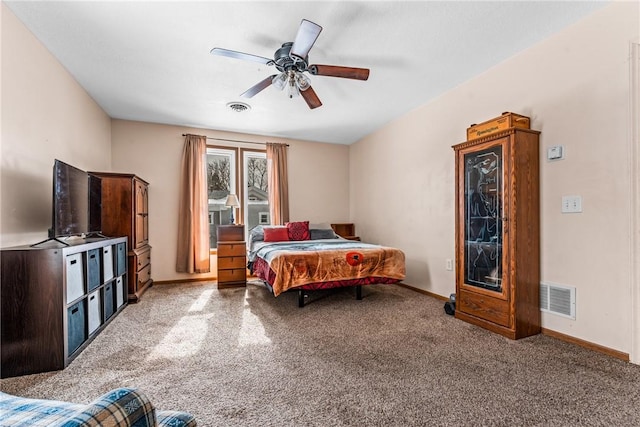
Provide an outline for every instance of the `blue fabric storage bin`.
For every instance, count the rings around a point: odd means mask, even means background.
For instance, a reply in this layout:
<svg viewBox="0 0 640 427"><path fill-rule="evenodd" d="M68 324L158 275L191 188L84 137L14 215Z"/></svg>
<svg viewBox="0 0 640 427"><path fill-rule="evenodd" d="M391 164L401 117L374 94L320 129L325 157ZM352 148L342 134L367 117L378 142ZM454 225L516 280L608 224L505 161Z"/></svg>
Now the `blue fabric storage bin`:
<svg viewBox="0 0 640 427"><path fill-rule="evenodd" d="M121 276L125 273L126 269L127 258L126 243L123 242L116 245L116 253L115 258L116 262L115 275L117 276Z"/></svg>
<svg viewBox="0 0 640 427"><path fill-rule="evenodd" d="M94 249L87 252L87 263L88 285L88 292L96 288L101 285L100 268L100 249Z"/></svg>
<svg viewBox="0 0 640 427"><path fill-rule="evenodd" d="M68 308L67 318L68 332L68 355L70 355L78 349L86 339L85 310L86 299L82 299L82 300L73 305Z"/></svg>
<svg viewBox="0 0 640 427"><path fill-rule="evenodd" d="M104 321L110 318L114 313L114 286L115 282L112 281L104 286L104 296L103 300L104 304Z"/></svg>

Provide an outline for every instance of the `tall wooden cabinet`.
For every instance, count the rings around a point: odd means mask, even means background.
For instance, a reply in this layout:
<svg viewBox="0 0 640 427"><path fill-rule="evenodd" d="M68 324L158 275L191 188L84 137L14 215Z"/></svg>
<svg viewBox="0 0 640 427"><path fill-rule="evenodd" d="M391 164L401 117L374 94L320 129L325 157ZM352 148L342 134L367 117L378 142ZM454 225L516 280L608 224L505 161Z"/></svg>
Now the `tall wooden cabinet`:
<svg viewBox="0 0 640 427"><path fill-rule="evenodd" d="M97 172L89 172L98 176L102 179L102 233L108 236L122 235L128 237L129 248L128 259L129 270L128 285L128 300L133 303L138 302L142 295L153 283L151 276L151 248L149 244L148 205L148 183L136 175L128 174Z"/></svg>
<svg viewBox="0 0 640 427"><path fill-rule="evenodd" d="M456 317L513 339L523 338L540 332L539 284L540 279L539 210L539 131L512 127L487 136L467 141L454 146L456 162Z"/></svg>

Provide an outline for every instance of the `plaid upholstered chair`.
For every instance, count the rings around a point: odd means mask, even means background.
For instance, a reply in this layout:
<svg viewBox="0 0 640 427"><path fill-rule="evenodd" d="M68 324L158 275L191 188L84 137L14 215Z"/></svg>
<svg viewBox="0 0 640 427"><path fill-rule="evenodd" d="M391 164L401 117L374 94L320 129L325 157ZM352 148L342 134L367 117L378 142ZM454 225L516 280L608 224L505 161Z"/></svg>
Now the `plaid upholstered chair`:
<svg viewBox="0 0 640 427"><path fill-rule="evenodd" d="M106 426L145 427L161 426L166 427L196 427L196 420L192 415L185 412L171 411L157 411L145 395L133 389L125 388L119 388L105 394L87 405L58 401L23 398L0 392L0 426L71 427Z"/></svg>

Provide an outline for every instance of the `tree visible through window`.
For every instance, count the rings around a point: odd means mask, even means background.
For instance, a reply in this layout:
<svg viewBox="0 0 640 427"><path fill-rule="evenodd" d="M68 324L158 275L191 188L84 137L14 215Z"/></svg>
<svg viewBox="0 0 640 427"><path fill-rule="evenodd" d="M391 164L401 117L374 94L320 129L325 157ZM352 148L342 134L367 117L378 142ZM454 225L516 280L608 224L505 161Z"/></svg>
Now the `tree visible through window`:
<svg viewBox="0 0 640 427"><path fill-rule="evenodd" d="M210 194L215 191L221 191L229 193L230 189L230 161L228 157L215 155L211 155L207 164L208 188Z"/></svg>
<svg viewBox="0 0 640 427"><path fill-rule="evenodd" d="M265 152L243 151L244 179L247 190L243 196L244 200L243 202L246 207L244 211L244 218L245 228L247 233L258 225L269 225L268 216L269 209L268 190L267 161Z"/></svg>
<svg viewBox="0 0 640 427"><path fill-rule="evenodd" d="M262 158L251 156L247 158L248 168L247 166L248 172L247 183L248 187L255 187L261 189L259 190L267 191L268 185L267 178L267 167L266 158Z"/></svg>

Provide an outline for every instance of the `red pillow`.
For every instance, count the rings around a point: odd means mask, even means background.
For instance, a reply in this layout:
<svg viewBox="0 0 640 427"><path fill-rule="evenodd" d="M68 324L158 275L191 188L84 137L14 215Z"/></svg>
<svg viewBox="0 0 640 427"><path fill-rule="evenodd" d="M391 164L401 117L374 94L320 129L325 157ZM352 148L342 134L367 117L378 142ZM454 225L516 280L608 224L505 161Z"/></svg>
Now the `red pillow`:
<svg viewBox="0 0 640 427"><path fill-rule="evenodd" d="M310 240L309 221L302 222L290 222L286 223L286 227L288 231L289 240L295 241L306 240Z"/></svg>
<svg viewBox="0 0 640 427"><path fill-rule="evenodd" d="M282 227L264 227L263 232L264 230L264 242L271 242L286 241L290 240L289 237L288 228L280 226Z"/></svg>

